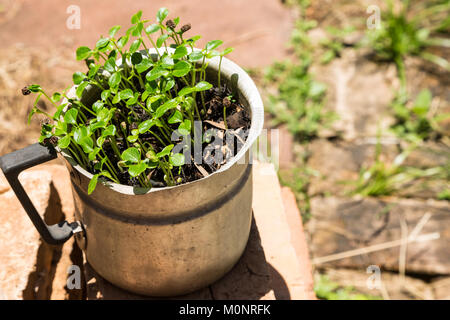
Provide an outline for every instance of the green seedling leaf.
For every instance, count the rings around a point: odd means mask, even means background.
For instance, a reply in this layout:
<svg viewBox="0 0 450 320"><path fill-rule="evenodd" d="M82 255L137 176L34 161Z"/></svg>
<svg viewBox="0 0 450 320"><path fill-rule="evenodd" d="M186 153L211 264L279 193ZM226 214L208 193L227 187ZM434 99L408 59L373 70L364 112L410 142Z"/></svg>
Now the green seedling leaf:
<svg viewBox="0 0 450 320"><path fill-rule="evenodd" d="M128 136L127 139L129 142L133 143L137 141L139 137L135 135L130 135L132 136Z"/></svg>
<svg viewBox="0 0 450 320"><path fill-rule="evenodd" d="M140 162L141 158L140 150L134 147L133 147L126 149L122 154L122 160L129 161L133 163L137 163Z"/></svg>
<svg viewBox="0 0 450 320"><path fill-rule="evenodd" d="M95 147L93 151L89 153L88 158L90 161L94 161L95 160L97 155L101 149L97 147Z"/></svg>
<svg viewBox="0 0 450 320"><path fill-rule="evenodd" d="M171 124L178 123L183 121L183 116L181 112L177 110L175 110L174 114L168 119L168 123Z"/></svg>
<svg viewBox="0 0 450 320"><path fill-rule="evenodd" d="M133 90L129 89L125 89L125 90L120 91L119 95L120 95L121 100L126 100L134 97L134 93Z"/></svg>
<svg viewBox="0 0 450 320"><path fill-rule="evenodd" d="M137 92L136 92L133 97L129 99L126 103L127 105L132 106L130 105L134 105L138 102L139 98L139 95L141 95Z"/></svg>
<svg viewBox="0 0 450 320"><path fill-rule="evenodd" d="M102 101L99 100L95 102L92 106L93 111L97 114L99 110L101 110L103 108L104 104Z"/></svg>
<svg viewBox="0 0 450 320"><path fill-rule="evenodd" d="M213 40L209 42L208 42L205 48L206 48L206 50L210 51L215 49L222 44L223 44L223 41L219 40Z"/></svg>
<svg viewBox="0 0 450 320"><path fill-rule="evenodd" d="M147 34L151 34L157 32L159 29L160 31L160 26L157 24L152 24L145 29L145 30Z"/></svg>
<svg viewBox="0 0 450 320"><path fill-rule="evenodd" d="M98 147L100 147L101 148L104 143L106 139L106 137L100 136L97 140L96 142Z"/></svg>
<svg viewBox="0 0 450 320"><path fill-rule="evenodd" d="M133 165L130 165L128 169L128 174L129 172L130 176L135 177L139 176L141 173L145 171L147 167L146 164L142 162L142 163L137 164Z"/></svg>
<svg viewBox="0 0 450 320"><path fill-rule="evenodd" d="M112 100L112 103L115 104L119 103L121 101L120 94L116 94Z"/></svg>
<svg viewBox="0 0 450 320"><path fill-rule="evenodd" d="M132 16L131 21L132 24L135 24L139 22L142 16L142 12L141 10L139 11L135 14Z"/></svg>
<svg viewBox="0 0 450 320"><path fill-rule="evenodd" d="M201 36L199 35L195 35L197 36L194 36L188 39L187 42L194 43L200 39L201 39Z"/></svg>
<svg viewBox="0 0 450 320"><path fill-rule="evenodd" d="M109 35L112 39L114 37L117 32L121 29L121 26L119 25L115 25L117 26L113 26L109 31Z"/></svg>
<svg viewBox="0 0 450 320"><path fill-rule="evenodd" d="M55 135L62 136L60 135L65 135L69 132L67 132L68 125L67 123L62 121L58 121L55 127Z"/></svg>
<svg viewBox="0 0 450 320"><path fill-rule="evenodd" d="M104 137L111 136L115 136L117 130L115 126L114 125L110 125L102 132L102 136Z"/></svg>
<svg viewBox="0 0 450 320"><path fill-rule="evenodd" d="M112 74L108 81L109 86L113 88L118 87L121 81L121 76L120 72L116 72Z"/></svg>
<svg viewBox="0 0 450 320"><path fill-rule="evenodd" d="M174 66L174 62L172 58L168 57L163 57L165 58L162 58L160 66L165 69L170 68Z"/></svg>
<svg viewBox="0 0 450 320"><path fill-rule="evenodd" d="M148 70L153 64L151 60L147 58L143 58L141 62L135 65L135 67L138 73L142 73Z"/></svg>
<svg viewBox="0 0 450 320"><path fill-rule="evenodd" d="M189 54L189 61L193 62L201 60L203 57L203 53L199 51L195 51Z"/></svg>
<svg viewBox="0 0 450 320"><path fill-rule="evenodd" d="M56 103L57 102L61 100L62 96L60 93L56 92L52 95L51 100Z"/></svg>
<svg viewBox="0 0 450 320"><path fill-rule="evenodd" d="M125 35L125 36L120 37L118 41L117 42L118 47L121 48L122 48L128 43L129 39L129 35Z"/></svg>
<svg viewBox="0 0 450 320"><path fill-rule="evenodd" d="M96 45L96 49L100 51L105 50L108 45L110 40L107 38L101 38L97 41Z"/></svg>
<svg viewBox="0 0 450 320"><path fill-rule="evenodd" d="M431 92L427 89L425 89L420 91L414 102L414 104L412 110L415 114L421 117L425 116L427 114L431 104L432 98Z"/></svg>
<svg viewBox="0 0 450 320"><path fill-rule="evenodd" d="M166 18L169 13L168 9L164 7L163 7L159 9L156 16L158 22L161 23L162 23L165 18Z"/></svg>
<svg viewBox="0 0 450 320"><path fill-rule="evenodd" d="M195 87L185 87L178 92L178 96L182 97L183 96L187 95L197 90L196 89Z"/></svg>
<svg viewBox="0 0 450 320"><path fill-rule="evenodd" d="M141 43L141 41L142 40L138 39L134 41L133 42L130 47L129 52L132 53L136 52L139 48Z"/></svg>
<svg viewBox="0 0 450 320"><path fill-rule="evenodd" d="M185 164L185 158L183 154L182 153L178 153L170 156L169 161L172 165L177 167L182 166Z"/></svg>
<svg viewBox="0 0 450 320"><path fill-rule="evenodd" d="M139 37L141 36L144 26L143 22L139 22L134 28L132 28L131 32L132 36Z"/></svg>
<svg viewBox="0 0 450 320"><path fill-rule="evenodd" d="M172 79L169 80L165 83L162 91L165 92L166 92L172 89L175 85L175 81Z"/></svg>
<svg viewBox="0 0 450 320"><path fill-rule="evenodd" d="M197 83L194 88L195 88L195 91L203 91L208 90L212 88L212 85L209 83L205 81L201 81Z"/></svg>
<svg viewBox="0 0 450 320"><path fill-rule="evenodd" d="M151 119L144 121L139 124L138 126L138 130L141 134L145 133L155 124L153 120Z"/></svg>
<svg viewBox="0 0 450 320"><path fill-rule="evenodd" d="M220 52L216 51L217 50L213 50L209 52L206 55L207 58L210 59L215 57L220 56Z"/></svg>
<svg viewBox="0 0 450 320"><path fill-rule="evenodd" d="M73 108L67 111L64 116L64 120L66 123L76 125L77 123L78 110Z"/></svg>
<svg viewBox="0 0 450 320"><path fill-rule="evenodd" d="M184 46L178 46L175 51L172 55L172 58L175 59L180 59L187 55L188 53L188 51L186 47Z"/></svg>
<svg viewBox="0 0 450 320"><path fill-rule="evenodd" d="M93 132L99 128L103 128L107 125L102 121L103 122L97 122L96 119L93 119L91 124L89 125L89 129L92 133Z"/></svg>
<svg viewBox="0 0 450 320"><path fill-rule="evenodd" d="M91 79L95 76L100 68L100 65L92 65L94 66L90 65L93 66L89 69L88 73L88 77Z"/></svg>
<svg viewBox="0 0 450 320"><path fill-rule="evenodd" d="M62 138L58 140L58 147L61 149L66 149L70 144L71 140L69 135L67 135Z"/></svg>
<svg viewBox="0 0 450 320"><path fill-rule="evenodd" d="M92 55L92 52L90 48L85 46L80 46L76 51L76 56L77 60L84 60L88 58Z"/></svg>
<svg viewBox="0 0 450 320"><path fill-rule="evenodd" d="M178 102L174 99L173 99L164 103L164 104L157 108L156 112L155 113L155 118L159 118L161 117L169 110L176 107L178 104Z"/></svg>
<svg viewBox="0 0 450 320"><path fill-rule="evenodd" d="M78 98L81 98L83 93L85 89L89 83L90 82L84 82L82 83L78 86L76 90L76 94Z"/></svg>
<svg viewBox="0 0 450 320"><path fill-rule="evenodd" d="M116 71L116 65L115 58L111 57L113 58L110 58L105 62L104 67L105 70L112 74L113 73Z"/></svg>
<svg viewBox="0 0 450 320"><path fill-rule="evenodd" d="M80 72L75 72L73 75L73 83L76 85L78 85L83 82L83 81L86 77L86 75L84 73Z"/></svg>
<svg viewBox="0 0 450 320"><path fill-rule="evenodd" d="M42 90L42 89L40 85L33 84L33 85L28 86L28 88L30 91L35 93L43 91Z"/></svg>
<svg viewBox="0 0 450 320"><path fill-rule="evenodd" d="M174 67L172 74L177 77L182 77L188 73L191 69L191 64L187 62L182 60L182 61L177 62Z"/></svg>
<svg viewBox="0 0 450 320"><path fill-rule="evenodd" d="M141 101L142 101L144 102L148 97L150 93L149 91L144 91L141 96Z"/></svg>
<svg viewBox="0 0 450 320"><path fill-rule="evenodd" d="M146 75L146 80L150 82L159 78L162 76L166 77L169 73L168 71L160 67L154 67L153 69L149 71Z"/></svg>
<svg viewBox="0 0 450 320"><path fill-rule="evenodd" d="M166 146L161 152L157 153L157 157L159 158L169 155L174 146L173 144Z"/></svg>
<svg viewBox="0 0 450 320"><path fill-rule="evenodd" d="M97 114L97 120L98 122L102 122L106 123L108 122L110 113L108 109L106 108L102 108Z"/></svg>
<svg viewBox="0 0 450 320"><path fill-rule="evenodd" d="M232 52L233 50L234 52L234 48L230 47L228 48L227 48L222 52L219 54L222 56L224 56Z"/></svg>
<svg viewBox="0 0 450 320"><path fill-rule="evenodd" d="M89 196L95 189L98 181L99 174L95 174L97 175L94 175L89 183L88 188L88 192Z"/></svg>
<svg viewBox="0 0 450 320"><path fill-rule="evenodd" d="M191 121L186 119L179 125L178 130L181 135L185 136L190 134L191 128Z"/></svg>
<svg viewBox="0 0 450 320"><path fill-rule="evenodd" d="M89 153L93 151L93 141L91 137L87 136L86 136L81 139L81 143L80 144L83 149L83 150L85 153Z"/></svg>
<svg viewBox="0 0 450 320"><path fill-rule="evenodd" d="M168 34L164 34L160 36L157 40L156 44L158 48L160 48L168 38L169 36Z"/></svg>
<svg viewBox="0 0 450 320"><path fill-rule="evenodd" d="M88 132L86 127L77 127L73 132L73 137L76 143L80 145L82 144L82 139L88 135Z"/></svg>
<svg viewBox="0 0 450 320"><path fill-rule="evenodd" d="M148 150L148 152L146 154L146 158L150 160L152 162L158 162L159 160L155 152L153 151L155 150Z"/></svg>
<svg viewBox="0 0 450 320"><path fill-rule="evenodd" d="M106 90L102 91L101 95L101 99L104 101L105 101L110 97L111 93L111 91L109 90Z"/></svg>

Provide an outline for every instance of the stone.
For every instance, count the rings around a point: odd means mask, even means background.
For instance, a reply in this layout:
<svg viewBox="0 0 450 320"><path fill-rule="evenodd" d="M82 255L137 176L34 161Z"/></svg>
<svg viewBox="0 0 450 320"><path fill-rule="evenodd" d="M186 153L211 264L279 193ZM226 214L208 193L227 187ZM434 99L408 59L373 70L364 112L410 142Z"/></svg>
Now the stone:
<svg viewBox="0 0 450 320"><path fill-rule="evenodd" d="M307 232L310 238L310 247L313 257L312 261L316 266L331 267L366 268L371 265L377 265L385 270L398 271L400 259L400 245L369 253L365 252L363 248L394 242L398 243L407 232L402 233L401 225L406 226L409 235L426 213L430 215L419 235L427 235L428 239L425 238L417 242L410 242L406 249L406 272L435 275L448 274L450 270L450 257L448 250L450 243L450 209L447 201L419 200L390 198L380 199L368 198L314 197L311 201L311 209L312 217L308 224ZM331 261L325 262L324 257L356 249L362 250L359 254L351 257L334 257Z"/></svg>
<svg viewBox="0 0 450 320"><path fill-rule="evenodd" d="M353 287L359 293L374 297L378 297L387 300L432 300L437 299L436 292L431 285L424 280L419 278L408 276L403 277L397 273L390 272L382 269L380 271L380 282L376 285L371 280L374 274L367 272L366 268L352 269L340 269L326 268L320 272L327 276L330 281L337 283L342 287ZM369 287L368 282L374 285L374 287Z"/></svg>
<svg viewBox="0 0 450 320"><path fill-rule="evenodd" d="M411 166L421 168L442 167L440 166L450 165L450 147L443 143L429 142L425 142L410 152L408 156L402 164L406 166Z"/></svg>
<svg viewBox="0 0 450 320"><path fill-rule="evenodd" d="M326 84L328 88L325 109L337 113L338 119L332 123L332 127L336 132L340 132L342 137L346 140L352 140L362 137L376 137L379 129L384 135L388 135L388 128L395 122L390 107L390 103L393 97L394 90L398 85L395 66L381 65L370 61L362 54L352 48L342 50L341 57L335 59L327 65L314 65L312 71L316 76L317 80Z"/></svg>
<svg viewBox="0 0 450 320"><path fill-rule="evenodd" d="M431 286L433 289L434 294L434 298L438 300L449 300L450 298L450 276L445 276L447 277L441 277L437 279L435 279L431 282Z"/></svg>
<svg viewBox="0 0 450 320"><path fill-rule="evenodd" d="M352 185L348 182L357 180L362 167L368 167L375 161L376 141L362 141L358 143L338 142L334 142L324 139L316 139L309 144L308 149L310 155L308 159L307 166L319 174L311 177L308 192L310 196L333 194L334 195L344 195L352 190ZM380 160L391 164L397 154L397 147L393 144L386 143L381 145L382 150Z"/></svg>

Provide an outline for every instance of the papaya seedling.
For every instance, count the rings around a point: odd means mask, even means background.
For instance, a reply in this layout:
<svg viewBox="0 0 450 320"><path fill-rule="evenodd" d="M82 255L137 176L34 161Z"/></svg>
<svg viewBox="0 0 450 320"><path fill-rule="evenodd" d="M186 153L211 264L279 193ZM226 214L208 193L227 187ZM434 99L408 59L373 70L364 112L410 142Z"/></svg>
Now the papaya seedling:
<svg viewBox="0 0 450 320"><path fill-rule="evenodd" d="M172 186L195 179L195 175L188 167L183 154L173 152L174 144L172 137L176 130L180 137L194 135L194 122L207 120L222 121L226 124L226 116L239 106L238 101L228 101L215 112L214 107L232 92L222 82L220 69L223 57L231 52L233 48L227 48L222 51L215 50L224 43L220 40L209 41L203 49L195 49L200 36L187 37L187 33L191 28L190 24L180 25L180 18L167 19L169 13L166 8L160 8L154 22L142 18L142 10L131 17L131 26L119 37L122 27L117 25L110 28L107 36L101 36L93 48L82 46L76 50L76 59L86 63L87 71L73 73L74 92L66 90L49 95L41 86L34 84L21 89L24 95L37 94L29 119L36 113L42 113L54 122L42 126L40 142L52 145L70 154L81 167L93 174L88 187L89 194L94 191L100 178L117 183L150 188L156 182L160 185ZM218 56L220 60L217 87L207 81L208 60ZM41 98L47 98L56 110L52 116L38 107ZM98 90L97 100L88 104L83 98L88 90Z"/></svg>

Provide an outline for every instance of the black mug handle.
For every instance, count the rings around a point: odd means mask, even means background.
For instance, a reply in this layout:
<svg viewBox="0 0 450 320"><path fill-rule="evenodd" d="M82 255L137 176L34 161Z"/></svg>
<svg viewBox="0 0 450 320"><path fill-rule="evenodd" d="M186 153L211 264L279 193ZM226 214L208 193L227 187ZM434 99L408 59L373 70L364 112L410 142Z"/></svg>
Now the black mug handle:
<svg viewBox="0 0 450 320"><path fill-rule="evenodd" d="M48 243L53 245L65 243L74 233L82 231L81 226L78 222L70 223L66 221L53 225L48 226L43 220L37 211L21 184L18 178L20 172L37 165L57 158L56 150L52 147L47 147L37 143L27 147L0 157L0 167L14 192L21 203L27 214L43 239Z"/></svg>

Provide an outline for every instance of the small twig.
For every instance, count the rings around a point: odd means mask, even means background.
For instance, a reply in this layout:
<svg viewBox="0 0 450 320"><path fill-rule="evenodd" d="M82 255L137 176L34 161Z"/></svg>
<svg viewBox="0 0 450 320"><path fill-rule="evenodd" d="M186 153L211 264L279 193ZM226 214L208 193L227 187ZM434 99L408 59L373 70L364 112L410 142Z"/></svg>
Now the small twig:
<svg viewBox="0 0 450 320"><path fill-rule="evenodd" d="M207 177L209 174L202 166L198 165L195 163L194 164L195 166L204 177Z"/></svg>
<svg viewBox="0 0 450 320"><path fill-rule="evenodd" d="M391 248L400 246L404 239L401 239L382 243L362 248L360 248L343 252L322 257L316 258L312 260L312 264L315 265L321 264L327 262L329 262L360 255L378 251ZM433 232L435 233L430 233L419 236L414 239L408 238L408 243L419 242L423 242L440 239L440 232Z"/></svg>

